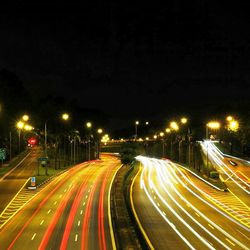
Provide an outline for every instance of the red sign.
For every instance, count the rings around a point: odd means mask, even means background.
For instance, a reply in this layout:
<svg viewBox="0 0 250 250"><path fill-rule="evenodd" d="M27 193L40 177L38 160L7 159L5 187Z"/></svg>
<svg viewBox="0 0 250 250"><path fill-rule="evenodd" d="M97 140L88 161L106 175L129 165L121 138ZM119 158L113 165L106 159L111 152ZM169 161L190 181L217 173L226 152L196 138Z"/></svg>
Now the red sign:
<svg viewBox="0 0 250 250"><path fill-rule="evenodd" d="M33 138L29 138L28 141L29 144L32 145L32 146L37 144L37 139L32 137Z"/></svg>

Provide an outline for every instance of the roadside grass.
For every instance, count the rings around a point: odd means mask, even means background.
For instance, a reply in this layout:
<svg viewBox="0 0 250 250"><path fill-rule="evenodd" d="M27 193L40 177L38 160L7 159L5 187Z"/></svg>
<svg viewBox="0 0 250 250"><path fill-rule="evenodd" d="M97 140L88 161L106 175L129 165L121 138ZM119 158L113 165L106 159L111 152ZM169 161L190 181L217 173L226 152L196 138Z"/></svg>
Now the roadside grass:
<svg viewBox="0 0 250 250"><path fill-rule="evenodd" d="M26 150L24 151L11 160L7 165L5 163L0 169L0 177L4 176L4 175L17 165L24 157L28 154L29 150Z"/></svg>
<svg viewBox="0 0 250 250"><path fill-rule="evenodd" d="M35 176L36 178L36 186L40 185L41 184L47 180L53 177L54 176L58 175L71 167L72 166L68 166L64 168L57 169L50 167L48 167L48 175L45 175L46 168L41 166L39 166L39 176L37 171Z"/></svg>

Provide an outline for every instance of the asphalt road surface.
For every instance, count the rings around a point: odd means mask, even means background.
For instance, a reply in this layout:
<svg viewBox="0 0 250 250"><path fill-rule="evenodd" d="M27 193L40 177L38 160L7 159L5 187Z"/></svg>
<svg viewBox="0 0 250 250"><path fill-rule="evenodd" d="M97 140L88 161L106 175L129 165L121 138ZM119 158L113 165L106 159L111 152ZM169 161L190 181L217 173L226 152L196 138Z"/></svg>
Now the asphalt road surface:
<svg viewBox="0 0 250 250"><path fill-rule="evenodd" d="M56 178L48 185L29 203L4 227L0 233L0 249L78 249L113 249L115 245L111 220L109 203L110 189L114 176L120 165L120 161L112 156L106 155L100 160L79 164L69 170Z"/></svg>
<svg viewBox="0 0 250 250"><path fill-rule="evenodd" d="M211 191L212 187L208 186L179 167L175 164L169 161L158 160L144 157L137 157L142 164L140 170L134 179L131 189L131 198L133 210L142 231L150 247L156 249L249 249L250 245L250 229L221 209L217 205L212 199L209 199L203 191L207 189Z"/></svg>

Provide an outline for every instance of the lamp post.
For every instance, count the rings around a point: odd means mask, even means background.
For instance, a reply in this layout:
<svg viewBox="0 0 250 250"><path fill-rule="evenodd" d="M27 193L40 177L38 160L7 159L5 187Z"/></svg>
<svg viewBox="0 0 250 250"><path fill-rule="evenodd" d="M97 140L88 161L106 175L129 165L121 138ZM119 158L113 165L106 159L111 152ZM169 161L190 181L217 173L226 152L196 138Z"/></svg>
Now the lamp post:
<svg viewBox="0 0 250 250"><path fill-rule="evenodd" d="M139 121L136 121L135 124L135 141L137 138L137 126L139 125Z"/></svg>
<svg viewBox="0 0 250 250"><path fill-rule="evenodd" d="M18 150L20 154L20 150L21 145L19 144L21 144L20 139L21 135L21 131L24 127L24 122L20 121L18 122L17 122L16 126L18 130L18 148L19 150Z"/></svg>
<svg viewBox="0 0 250 250"><path fill-rule="evenodd" d="M88 140L88 159L89 161L91 157L90 156L90 135L89 133ZM91 122L87 122L86 125L86 126L89 130L90 128L91 130L92 124Z"/></svg>
<svg viewBox="0 0 250 250"><path fill-rule="evenodd" d="M103 131L100 127L97 131L98 135L99 134L97 142L97 157L99 160L100 146L100 136L103 132Z"/></svg>

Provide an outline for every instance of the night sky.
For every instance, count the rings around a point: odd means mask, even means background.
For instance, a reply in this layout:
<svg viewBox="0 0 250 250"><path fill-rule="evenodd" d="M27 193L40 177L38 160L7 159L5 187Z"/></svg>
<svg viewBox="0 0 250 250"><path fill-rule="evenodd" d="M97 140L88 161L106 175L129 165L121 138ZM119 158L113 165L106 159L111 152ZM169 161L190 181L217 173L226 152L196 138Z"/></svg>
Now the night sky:
<svg viewBox="0 0 250 250"><path fill-rule="evenodd" d="M148 120L179 113L205 112L206 108L214 103L228 107L228 103L246 101L250 96L249 92L250 70L250 39L249 14L244 4L229 5L228 1L213 1L197 0L195 1L169 1L163 6L155 7L150 5L146 6L119 4L114 1L94 5L67 4L58 2L54 4L38 3L27 4L20 2L15 6L7 6L1 10L0 21L0 68L6 68L13 71L18 75L30 92L40 98L49 94L77 99L82 107L99 109L115 120L126 123L138 118Z"/></svg>

